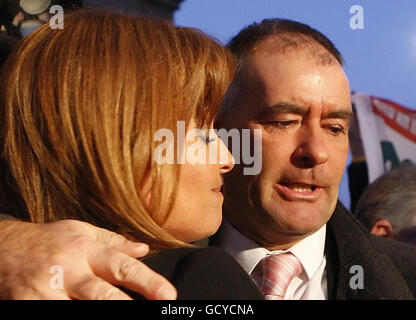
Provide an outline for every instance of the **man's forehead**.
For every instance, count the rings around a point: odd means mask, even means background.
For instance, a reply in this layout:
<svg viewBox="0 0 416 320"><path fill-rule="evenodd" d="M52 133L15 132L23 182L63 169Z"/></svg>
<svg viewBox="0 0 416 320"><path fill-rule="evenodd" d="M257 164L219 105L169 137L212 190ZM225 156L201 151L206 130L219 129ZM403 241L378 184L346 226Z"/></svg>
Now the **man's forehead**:
<svg viewBox="0 0 416 320"><path fill-rule="evenodd" d="M244 81L248 85L256 87L261 81L266 86L271 83L275 86L283 85L288 82L289 78L292 79L309 76L313 76L313 81L320 81L322 78L335 77L348 86L348 80L345 74L342 65L334 58L333 63L323 64L321 60L311 57L311 53L307 49L297 48L299 49L283 52L258 49L258 51L247 57L239 72L239 78Z"/></svg>
<svg viewBox="0 0 416 320"><path fill-rule="evenodd" d="M238 111L233 115L247 119L253 119L260 109L281 103L288 103L305 108L318 105L325 106L325 109L348 110L350 106L350 92L347 78L340 63L334 57L334 63L328 64L322 64L320 60L315 59L306 48L292 46L291 50L273 50L273 44L278 40L270 38L257 47L244 61L238 73L234 85L235 97L232 110ZM317 81L307 81L308 77L316 80L320 77L327 86L320 87L315 85L305 86L301 83L312 83ZM271 45L266 51L265 48L270 44Z"/></svg>
<svg viewBox="0 0 416 320"><path fill-rule="evenodd" d="M259 54L264 56L275 57L281 57L287 55L306 55L314 59L316 63L326 65L328 64L339 63L333 54L331 53L319 43L311 37L302 34L282 33L275 35L271 35L263 39L253 46L249 52L247 58L247 60Z"/></svg>
<svg viewBox="0 0 416 320"><path fill-rule="evenodd" d="M258 98L270 96L271 97L282 94L286 96L285 99L302 99L302 97L315 96L319 99L323 99L327 101L331 101L339 99L349 98L349 85L348 80L341 66L337 65L326 66L316 65L301 54L296 56L285 56L254 57L245 67L240 74L237 84L242 90L241 91Z"/></svg>
<svg viewBox="0 0 416 320"><path fill-rule="evenodd" d="M257 117L259 113L265 115L288 113L305 114L310 111L316 113L317 109L325 117L330 114L335 117L348 119L351 114L351 107L349 87L346 81L345 85L335 86L328 89L316 90L317 85L312 86L312 88L292 85L284 82L288 79L282 76L270 77L263 77L258 74L247 79L239 91L238 104L239 113L245 118L253 119ZM326 79L327 83L331 80Z"/></svg>

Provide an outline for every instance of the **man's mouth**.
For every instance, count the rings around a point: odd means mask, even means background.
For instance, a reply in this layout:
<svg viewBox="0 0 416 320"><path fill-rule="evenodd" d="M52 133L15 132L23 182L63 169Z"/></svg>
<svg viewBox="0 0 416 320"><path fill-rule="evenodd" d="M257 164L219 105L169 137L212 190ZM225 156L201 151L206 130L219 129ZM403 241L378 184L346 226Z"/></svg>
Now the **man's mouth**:
<svg viewBox="0 0 416 320"><path fill-rule="evenodd" d="M275 184L274 188L281 197L286 200L291 201L304 201L313 202L318 200L322 193L324 188L315 184L311 184L302 182L288 182L279 182Z"/></svg>
<svg viewBox="0 0 416 320"><path fill-rule="evenodd" d="M295 183L281 182L280 184L297 192L311 192L313 191L318 187L315 185L300 183Z"/></svg>

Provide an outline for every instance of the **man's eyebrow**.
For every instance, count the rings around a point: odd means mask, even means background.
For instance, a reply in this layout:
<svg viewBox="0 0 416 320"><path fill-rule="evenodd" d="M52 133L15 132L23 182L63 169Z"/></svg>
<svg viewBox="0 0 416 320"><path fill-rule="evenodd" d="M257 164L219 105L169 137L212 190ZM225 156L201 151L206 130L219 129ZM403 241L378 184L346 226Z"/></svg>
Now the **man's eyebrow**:
<svg viewBox="0 0 416 320"><path fill-rule="evenodd" d="M353 115L353 111L351 110L337 110L329 113L325 116L325 118L330 119L340 119L347 120L349 123L352 119Z"/></svg>
<svg viewBox="0 0 416 320"><path fill-rule="evenodd" d="M271 116L273 115L280 114L295 114L300 115L302 116L306 114L307 110L304 108L295 104L291 103L283 102L279 102L279 103L269 106L264 107L264 108L257 113L255 117L256 120L261 120L266 119Z"/></svg>

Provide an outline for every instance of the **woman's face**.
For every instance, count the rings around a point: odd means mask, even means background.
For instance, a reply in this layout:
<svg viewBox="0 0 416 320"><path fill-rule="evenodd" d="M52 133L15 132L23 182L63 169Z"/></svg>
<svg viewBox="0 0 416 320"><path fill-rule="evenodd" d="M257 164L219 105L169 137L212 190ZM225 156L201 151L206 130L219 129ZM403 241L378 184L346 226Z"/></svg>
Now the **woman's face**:
<svg viewBox="0 0 416 320"><path fill-rule="evenodd" d="M187 242L195 241L209 236L215 233L218 229L222 220L222 212L223 196L221 192L222 180L222 175L230 171L234 165L234 160L228 149L221 140L214 132L213 127L198 129L193 121L187 131L184 151L185 159L184 164L179 164L180 171L177 191L175 195L175 201L171 212L162 227L178 239Z"/></svg>

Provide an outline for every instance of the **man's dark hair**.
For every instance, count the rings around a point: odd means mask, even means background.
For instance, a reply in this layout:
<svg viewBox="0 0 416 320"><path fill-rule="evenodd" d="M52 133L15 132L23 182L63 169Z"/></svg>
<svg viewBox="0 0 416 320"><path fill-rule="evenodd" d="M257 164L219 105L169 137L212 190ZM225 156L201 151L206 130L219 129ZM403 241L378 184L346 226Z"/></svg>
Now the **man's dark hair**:
<svg viewBox="0 0 416 320"><path fill-rule="evenodd" d="M284 49L288 47L297 47L300 39L303 42L308 42L312 39L319 44L335 57L338 62L343 66L344 60L341 54L335 46L325 35L305 24L286 19L273 18L275 19L266 19L259 23L253 23L242 30L227 44L228 48L232 51L238 63L241 64L242 60L247 56L254 47L267 38L271 36L281 36L281 43L280 47Z"/></svg>

